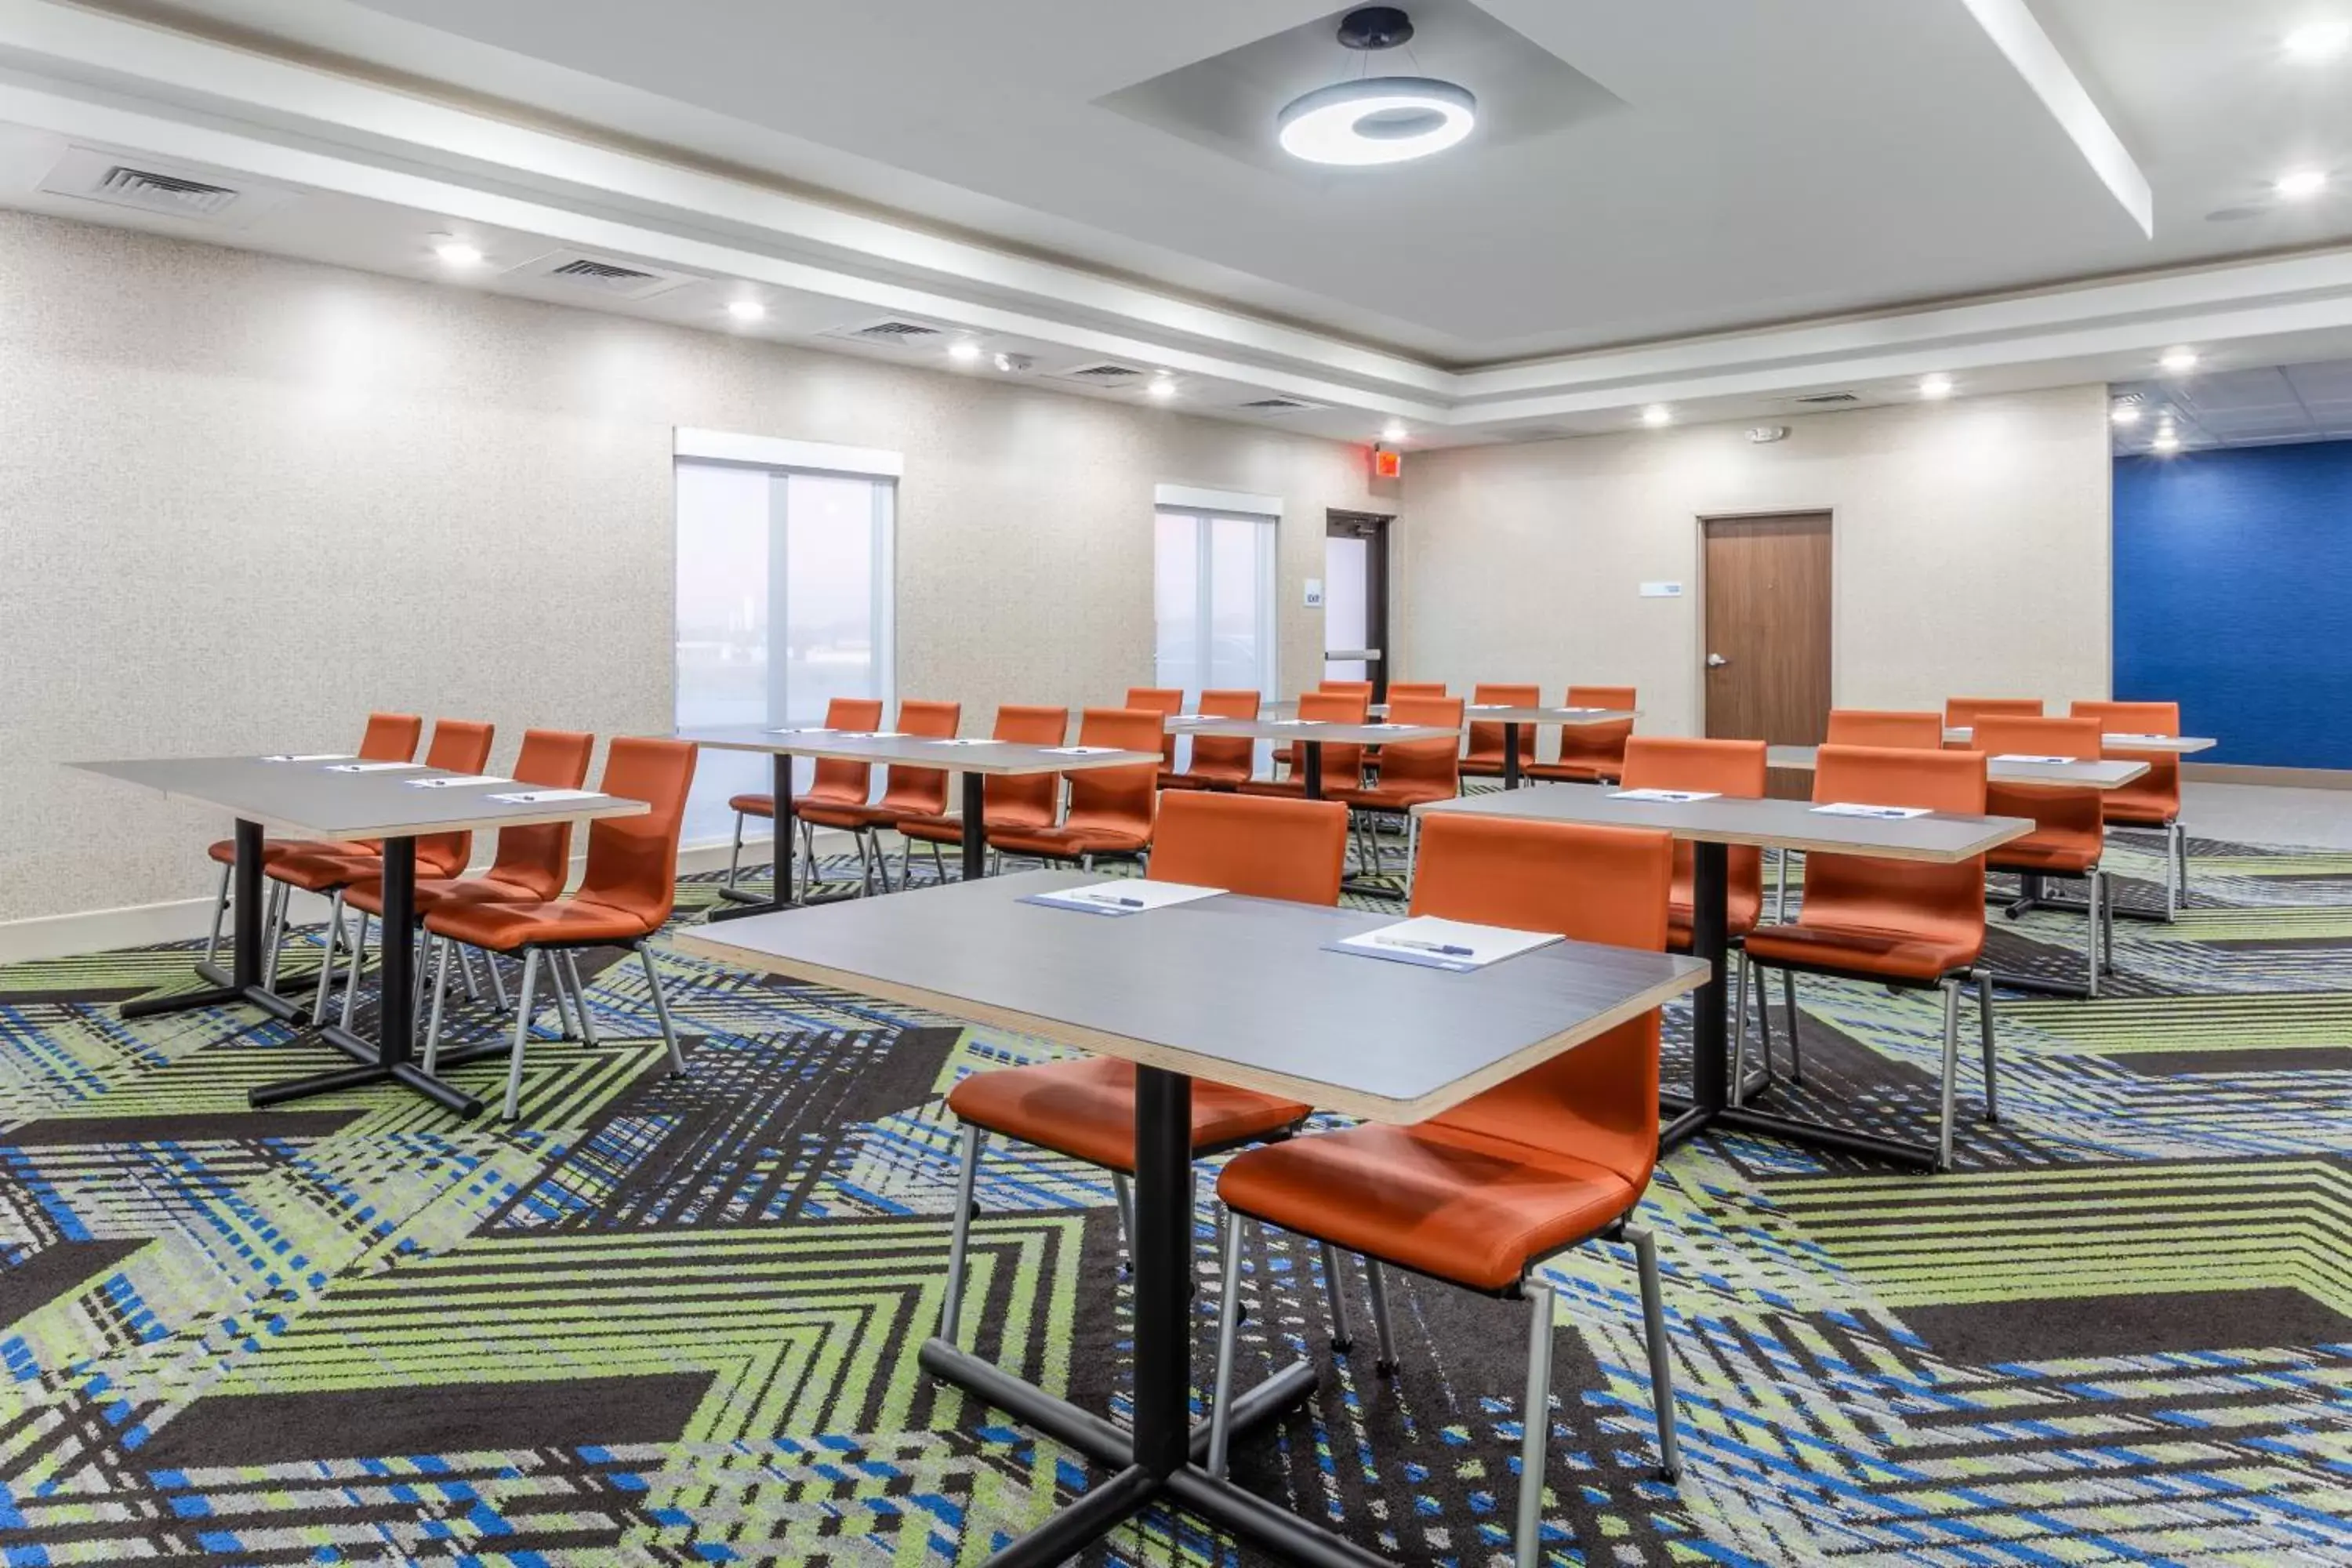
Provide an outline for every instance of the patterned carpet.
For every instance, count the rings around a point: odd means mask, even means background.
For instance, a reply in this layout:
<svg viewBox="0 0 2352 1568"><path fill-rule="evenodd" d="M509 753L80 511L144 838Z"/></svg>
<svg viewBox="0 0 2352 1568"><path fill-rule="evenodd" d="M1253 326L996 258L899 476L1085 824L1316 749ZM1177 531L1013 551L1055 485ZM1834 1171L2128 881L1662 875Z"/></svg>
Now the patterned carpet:
<svg viewBox="0 0 2352 1568"><path fill-rule="evenodd" d="M246 1012L201 1012L126 1026L112 1003L192 983L185 947L0 969L0 1563L971 1563L1099 1477L918 1373L913 1349L937 1319L947 1248L952 1141L940 1097L959 1075L1051 1054L1032 1040L663 954L692 1072L668 1079L636 966L593 964L600 1046L562 1042L543 1012L519 1126L461 1124L412 1098L372 1091L256 1114L249 1086L342 1059ZM1604 1245L1562 1261L1548 1517L1556 1563L2352 1563L2352 857L2198 842L2193 907L2177 925L2121 925L2117 994L2095 1004L2008 998L2002 1013L2003 1123L1967 1125L1954 1174L1903 1175L1735 1137L1697 1142L1667 1161L1643 1207L1662 1249L1686 1474L1678 1490L1656 1483L1631 1258ZM1336 1364L1314 1403L1235 1455L1244 1482L1403 1563L1506 1562L1519 1428L1523 1308L1399 1281L1400 1376L1376 1377L1368 1345ZM982 1352L1097 1408L1121 1412L1125 1301L1109 1187L1068 1162L998 1147L983 1171L972 1293ZM1804 1105L1865 1127L1924 1136L1933 1099L1936 1004L1872 987L1806 983ZM1276 1243L1247 1257L1244 1379L1301 1352L1330 1361L1310 1248ZM1256 1561L1180 1517L1150 1515L1086 1561L1143 1565ZM1995 921L2002 968L2072 968L2074 921ZM1217 1284L1205 1231L1198 1366L1206 1376ZM2136 878L2155 875L2153 845L2116 858ZM503 1070L488 1063L455 1075L486 1091ZM710 900L708 882L686 885L681 919Z"/></svg>

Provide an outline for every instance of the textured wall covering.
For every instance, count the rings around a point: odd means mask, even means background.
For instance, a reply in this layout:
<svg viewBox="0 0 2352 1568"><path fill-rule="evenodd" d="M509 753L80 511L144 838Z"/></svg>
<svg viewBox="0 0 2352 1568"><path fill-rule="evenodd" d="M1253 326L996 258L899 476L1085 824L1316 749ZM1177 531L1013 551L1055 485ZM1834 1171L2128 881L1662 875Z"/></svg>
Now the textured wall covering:
<svg viewBox="0 0 2352 1568"><path fill-rule="evenodd" d="M2198 761L2276 766L2352 769L2352 728L2342 717L2352 704L2352 442L2331 442L2116 460L2115 687L2118 697L2179 700L2185 731L2221 742Z"/></svg>
<svg viewBox="0 0 2352 1568"><path fill-rule="evenodd" d="M1638 685L1649 732L1700 732L1701 517L1822 509L1833 512L1834 700L1851 707L1935 707L1958 693L2096 697L2107 692L2109 441L2103 388L2084 387L1794 418L1785 442L1751 445L1740 426L1705 426L1418 456L1408 466L1402 668L1423 679L1541 680L1550 700L1570 680ZM1643 581L1682 581L1683 599L1638 598Z"/></svg>
<svg viewBox="0 0 2352 1568"><path fill-rule="evenodd" d="M0 793L13 821L0 868L0 921L187 897L211 885L198 847L226 828L210 816L63 772L65 758L348 747L370 705L488 718L499 723L503 762L529 723L654 733L669 726L673 557L671 427L681 425L902 451L898 562L898 689L961 700L973 725L1000 700L1103 701L1152 675L1152 486L1167 480L1283 496L1281 675L1287 685L1319 674L1320 618L1298 608L1302 579L1320 574L1325 507L1375 508L1352 448L1213 421L21 215L0 213Z"/></svg>

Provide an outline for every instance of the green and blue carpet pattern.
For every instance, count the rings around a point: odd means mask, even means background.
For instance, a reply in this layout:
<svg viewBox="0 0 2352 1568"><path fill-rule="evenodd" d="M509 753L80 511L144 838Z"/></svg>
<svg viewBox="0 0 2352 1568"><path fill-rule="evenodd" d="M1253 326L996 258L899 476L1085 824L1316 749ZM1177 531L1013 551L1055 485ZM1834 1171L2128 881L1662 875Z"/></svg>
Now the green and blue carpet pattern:
<svg viewBox="0 0 2352 1568"><path fill-rule="evenodd" d="M1054 1055L1038 1041L661 953L692 1071L667 1077L642 973L613 954L590 965L600 1045L562 1039L551 1006L535 1020L520 1124L462 1124L409 1096L370 1091L254 1113L248 1088L341 1060L288 1026L226 1010L123 1025L114 1003L194 984L185 946L0 968L0 1563L971 1564L1101 1477L917 1370L944 1285L955 1136L941 1099L959 1076ZM1561 1289L1546 1516L1551 1562L1601 1564L2345 1564L2352 1552L2352 857L2197 843L2192 904L2177 925L2122 924L2115 994L2095 1003L2003 997L2000 1123L1988 1125L1969 1051L1958 1170L1931 1178L1738 1137L1700 1141L1664 1163L1643 1208L1661 1244L1685 1476L1673 1489L1656 1480L1634 1273L1622 1248L1594 1245L1549 1270ZM1312 1402L1236 1452L1244 1482L1404 1563L1504 1563L1517 1483L1523 1309L1398 1279L1402 1372L1378 1377L1369 1345L1332 1357L1315 1249L1273 1237L1246 1250L1242 1379L1303 1354L1328 1368ZM983 1166L967 1322L982 1353L1114 1416L1125 1413L1128 1313L1112 1191L1098 1172L1000 1143ZM1933 998L1808 979L1801 990L1806 1082L1773 1091L1811 1113L1916 1139L1930 1132L1938 1024ZM1180 1515L1150 1514L1086 1560L1171 1568L1259 1561ZM2076 917L2041 912L1995 923L1995 962L2008 973L2074 972ZM1204 1225L1197 1368L1206 1381L1220 1280ZM2153 845L2119 849L2129 900L2152 899ZM1685 1073L1686 1020L1669 1015L1669 1082ZM488 1096L504 1068L488 1062L453 1075ZM507 1020L469 1007L455 1033L488 1036ZM698 919L715 889L688 881L678 918ZM295 947L281 983L299 991L315 947Z"/></svg>

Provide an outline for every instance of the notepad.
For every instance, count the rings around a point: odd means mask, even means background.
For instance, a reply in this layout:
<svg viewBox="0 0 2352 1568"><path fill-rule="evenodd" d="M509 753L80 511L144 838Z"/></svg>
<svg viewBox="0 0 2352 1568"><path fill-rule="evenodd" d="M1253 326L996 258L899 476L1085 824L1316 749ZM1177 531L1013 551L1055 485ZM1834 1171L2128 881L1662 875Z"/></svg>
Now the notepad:
<svg viewBox="0 0 2352 1568"><path fill-rule="evenodd" d="M932 742L945 746L981 746L1004 743L993 738L942 738Z"/></svg>
<svg viewBox="0 0 2352 1568"><path fill-rule="evenodd" d="M1906 820L1928 815L1928 808L1922 808L1849 803L1831 803L1811 806L1811 811L1817 814L1885 820Z"/></svg>
<svg viewBox="0 0 2352 1568"><path fill-rule="evenodd" d="M1688 803L1718 798L1721 792L1675 790L1660 788L1636 788L1614 791L1609 798L1663 803Z"/></svg>
<svg viewBox="0 0 2352 1568"><path fill-rule="evenodd" d="M1116 754L1121 748L1102 746L1071 745L1066 746L1043 748L1046 754L1075 756Z"/></svg>
<svg viewBox="0 0 2352 1568"><path fill-rule="evenodd" d="M1325 944L1326 951L1462 973L1474 972L1496 963L1560 942L1561 936L1422 916Z"/></svg>
<svg viewBox="0 0 2352 1568"><path fill-rule="evenodd" d="M583 789L545 789L488 795L488 799L506 804L536 805L608 798L601 792Z"/></svg>
<svg viewBox="0 0 2352 1568"><path fill-rule="evenodd" d="M2072 763L2076 759L2063 756L2006 753L1994 755L1990 761L1997 763L2042 764L2063 764Z"/></svg>
<svg viewBox="0 0 2352 1568"><path fill-rule="evenodd" d="M339 762L350 759L352 753L315 753L311 754L275 754L264 756L258 760L268 763L290 763Z"/></svg>
<svg viewBox="0 0 2352 1568"><path fill-rule="evenodd" d="M906 738L907 731L882 731L855 732L845 731L841 733L840 738L845 740L878 740Z"/></svg>
<svg viewBox="0 0 2352 1568"><path fill-rule="evenodd" d="M770 729L766 732L772 734L786 735L813 735L832 734L837 732L831 728L824 726L800 726Z"/></svg>
<svg viewBox="0 0 2352 1568"><path fill-rule="evenodd" d="M1122 917L1223 895L1224 889L1131 879L1115 879L1024 898L1023 902L1103 916Z"/></svg>
<svg viewBox="0 0 2352 1568"><path fill-rule="evenodd" d="M346 773L361 773L420 769L427 764L415 762L371 762L344 763L330 767L326 771Z"/></svg>
<svg viewBox="0 0 2352 1568"><path fill-rule="evenodd" d="M1295 718L1269 720L1273 725L1291 727L1312 727L1326 724L1327 721Z"/></svg>
<svg viewBox="0 0 2352 1568"><path fill-rule="evenodd" d="M1366 724L1363 728L1382 731L1391 731L1410 729L1421 727L1440 727L1438 726L1414 726L1402 723L1383 721Z"/></svg>
<svg viewBox="0 0 2352 1568"><path fill-rule="evenodd" d="M514 782L511 778L494 775L463 775L404 781L410 787L432 789L509 784Z"/></svg>

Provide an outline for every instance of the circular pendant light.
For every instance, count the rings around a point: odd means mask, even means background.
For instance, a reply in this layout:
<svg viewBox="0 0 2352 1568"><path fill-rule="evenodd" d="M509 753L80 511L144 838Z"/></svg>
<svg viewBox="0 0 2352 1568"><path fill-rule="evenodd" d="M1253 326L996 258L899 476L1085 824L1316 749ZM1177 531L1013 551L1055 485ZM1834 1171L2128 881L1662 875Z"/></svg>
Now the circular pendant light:
<svg viewBox="0 0 2352 1568"><path fill-rule="evenodd" d="M1389 76L1346 80L1305 94L1283 109L1277 121L1279 144L1292 156L1327 165L1366 167L1402 163L1434 154L1460 143L1475 128L1477 102L1469 91L1453 83L1422 77ZM1402 9L1373 5L1349 13L1339 24L1338 40L1349 50L1376 51L1400 47L1413 37L1412 25Z"/></svg>

